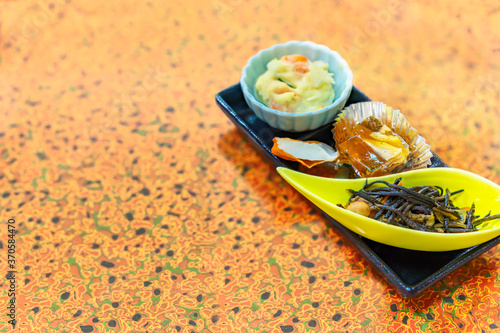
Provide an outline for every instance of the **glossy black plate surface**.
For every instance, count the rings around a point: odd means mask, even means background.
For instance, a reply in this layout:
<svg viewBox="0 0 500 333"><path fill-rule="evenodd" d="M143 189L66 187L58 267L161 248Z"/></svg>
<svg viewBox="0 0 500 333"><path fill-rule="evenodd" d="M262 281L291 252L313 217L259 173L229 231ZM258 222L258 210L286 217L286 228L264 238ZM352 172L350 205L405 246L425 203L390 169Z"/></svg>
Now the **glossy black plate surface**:
<svg viewBox="0 0 500 333"><path fill-rule="evenodd" d="M466 263L480 255L494 246L500 243L500 236L482 244L469 248L460 250L443 252L427 252L402 249L375 242L360 236L349 230L329 216L324 214L334 228L356 247L361 253L401 294L405 298L410 298L417 295L430 286ZM333 138L331 132L332 125L329 124L312 131L296 133L286 132L274 129L256 117L246 104L239 83L220 92L216 96L216 103L250 141L275 165L291 168L296 170L298 166L296 162L282 160L271 153L272 140L275 136L292 138L304 140L315 140L334 145ZM371 100L354 86L346 106L351 104ZM447 166L438 156L433 155L431 167Z"/></svg>

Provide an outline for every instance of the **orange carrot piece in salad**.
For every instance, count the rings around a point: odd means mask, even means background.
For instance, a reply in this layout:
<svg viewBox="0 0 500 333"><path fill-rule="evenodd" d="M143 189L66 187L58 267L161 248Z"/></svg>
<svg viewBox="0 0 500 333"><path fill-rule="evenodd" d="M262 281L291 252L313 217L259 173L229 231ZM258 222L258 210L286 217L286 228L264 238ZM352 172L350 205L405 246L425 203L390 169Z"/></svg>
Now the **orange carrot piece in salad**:
<svg viewBox="0 0 500 333"><path fill-rule="evenodd" d="M292 55L286 55L281 58L282 61L286 61L293 64L294 71L300 73L304 74L308 72L309 72L309 59L306 57L302 55L296 54Z"/></svg>
<svg viewBox="0 0 500 333"><path fill-rule="evenodd" d="M287 61L292 63L301 62L307 62L309 61L308 58L302 55L296 54L292 55L287 55L283 56L280 60Z"/></svg>

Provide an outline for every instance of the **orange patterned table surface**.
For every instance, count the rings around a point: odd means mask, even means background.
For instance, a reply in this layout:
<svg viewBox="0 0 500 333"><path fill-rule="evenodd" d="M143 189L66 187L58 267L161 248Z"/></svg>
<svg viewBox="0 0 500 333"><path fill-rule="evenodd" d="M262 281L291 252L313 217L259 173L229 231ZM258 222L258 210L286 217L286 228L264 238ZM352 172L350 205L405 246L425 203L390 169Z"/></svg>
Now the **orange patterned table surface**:
<svg viewBox="0 0 500 333"><path fill-rule="evenodd" d="M40 0L36 1L0 1L0 173L1 251L0 332L14 331L8 321L8 245L15 239L17 332L491 332L500 329L500 248L496 247L468 263L411 300L405 300L317 213L311 211L312 206L278 176L214 103L214 94L238 81L242 67L259 50L287 40L311 40L337 50L347 59L354 73L354 84L370 97L401 110L449 166L467 169L500 184L500 8L497 2L432 1L266 1L218 0L185 2ZM12 238L8 232L8 219L17 230ZM315 265L300 265L305 260Z"/></svg>

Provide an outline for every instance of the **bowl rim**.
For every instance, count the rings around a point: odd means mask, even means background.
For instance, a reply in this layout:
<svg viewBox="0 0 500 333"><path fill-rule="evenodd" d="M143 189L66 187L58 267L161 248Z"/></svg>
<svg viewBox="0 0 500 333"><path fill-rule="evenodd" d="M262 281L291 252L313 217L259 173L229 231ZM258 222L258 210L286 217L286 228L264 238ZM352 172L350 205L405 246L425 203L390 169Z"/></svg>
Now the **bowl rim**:
<svg viewBox="0 0 500 333"><path fill-rule="evenodd" d="M275 44L268 48L260 50L259 52L250 58L245 66L244 66L240 80L241 88L244 94L249 98L251 102L257 104L264 111L272 113L276 115L297 118L307 117L324 113L329 111L348 99L353 86L353 74L346 60L337 52L322 44L317 44L310 41L299 41L294 40L283 43ZM341 81L346 85L339 97L334 100L330 105L318 110L300 113L289 113L273 109L260 102L251 92L245 81L247 75L247 71L251 66L251 64L265 52L274 48L290 45L297 44L321 49L331 54L338 62L342 64L347 76L346 80Z"/></svg>

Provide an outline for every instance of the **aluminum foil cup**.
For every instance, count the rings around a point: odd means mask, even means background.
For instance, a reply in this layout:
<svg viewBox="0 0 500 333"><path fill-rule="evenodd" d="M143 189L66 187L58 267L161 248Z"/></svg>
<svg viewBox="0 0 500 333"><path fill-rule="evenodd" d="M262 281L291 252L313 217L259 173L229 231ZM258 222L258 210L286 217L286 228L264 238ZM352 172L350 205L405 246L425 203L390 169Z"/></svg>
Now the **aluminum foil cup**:
<svg viewBox="0 0 500 333"><path fill-rule="evenodd" d="M433 156L430 145L426 143L424 138L419 135L416 129L412 127L408 121L399 110L395 110L381 102L364 102L360 103L352 104L344 109L338 116L334 125L332 132L334 132L333 137L337 145L347 140L351 137L351 129L368 117L373 116L378 119L395 133L399 135L408 145L410 151L406 165L401 169L393 170L393 173L415 169L425 168L431 164L431 157Z"/></svg>

